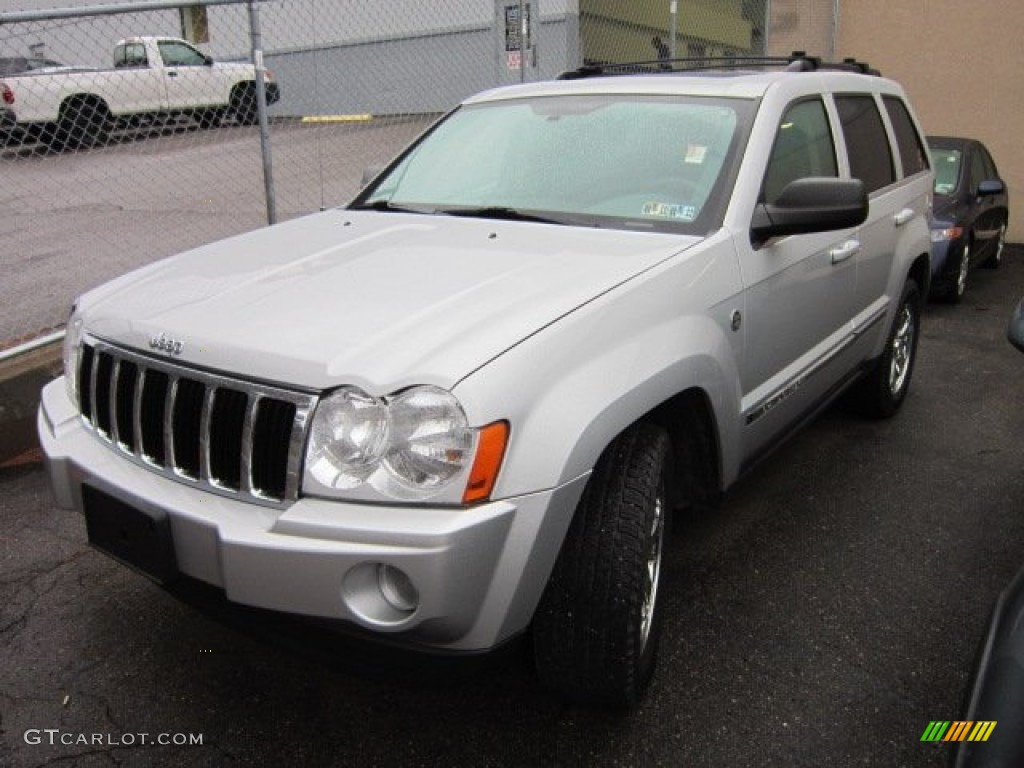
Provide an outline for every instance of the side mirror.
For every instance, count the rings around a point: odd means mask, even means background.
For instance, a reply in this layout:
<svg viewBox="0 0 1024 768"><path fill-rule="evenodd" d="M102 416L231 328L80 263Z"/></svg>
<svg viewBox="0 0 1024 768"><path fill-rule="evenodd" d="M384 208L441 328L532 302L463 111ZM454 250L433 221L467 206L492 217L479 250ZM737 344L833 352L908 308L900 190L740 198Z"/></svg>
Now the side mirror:
<svg viewBox="0 0 1024 768"><path fill-rule="evenodd" d="M204 59L203 62L205 66L210 67L214 66L214 59L208 55L204 55Z"/></svg>
<svg viewBox="0 0 1024 768"><path fill-rule="evenodd" d="M1007 335L1009 342L1015 346L1020 351L1024 352L1024 300L1020 301L1010 321Z"/></svg>
<svg viewBox="0 0 1024 768"><path fill-rule="evenodd" d="M978 187L977 196L981 197L999 195L1005 193L1005 184L1000 180L997 179L993 180L986 180L981 182Z"/></svg>
<svg viewBox="0 0 1024 768"><path fill-rule="evenodd" d="M845 229L857 226L866 220L869 210L869 203L863 182L858 179L842 179L827 177L809 177L791 181L773 203L760 203L755 208L751 224L751 242L756 248L775 237Z"/></svg>

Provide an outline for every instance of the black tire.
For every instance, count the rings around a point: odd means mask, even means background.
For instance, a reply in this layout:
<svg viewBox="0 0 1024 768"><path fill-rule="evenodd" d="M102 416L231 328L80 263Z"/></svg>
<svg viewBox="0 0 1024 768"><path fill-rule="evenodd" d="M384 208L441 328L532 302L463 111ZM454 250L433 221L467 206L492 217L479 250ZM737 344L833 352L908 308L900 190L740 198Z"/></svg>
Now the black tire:
<svg viewBox="0 0 1024 768"><path fill-rule="evenodd" d="M198 111L195 115L195 119L201 129L212 129L219 126L223 117L223 110L216 108Z"/></svg>
<svg viewBox="0 0 1024 768"><path fill-rule="evenodd" d="M538 675L544 684L566 698L583 703L632 708L639 702L654 672L661 627L661 612L658 597L665 536L671 509L666 475L671 464L671 446L665 430L653 425L639 423L620 435L603 453L585 489L534 620L534 652Z"/></svg>
<svg viewBox="0 0 1024 768"><path fill-rule="evenodd" d="M957 262L957 267L956 271L952 273L952 279L945 297L946 302L950 304L957 304L961 302L966 291L970 267L972 240L967 240L964 244Z"/></svg>
<svg viewBox="0 0 1024 768"><path fill-rule="evenodd" d="M1000 230L997 236L997 240L993 254L982 264L986 269L998 269L1002 263L1007 225L1005 221L1001 226Z"/></svg>
<svg viewBox="0 0 1024 768"><path fill-rule="evenodd" d="M107 144L113 120L108 107L102 100L91 98L71 98L61 106L59 120L50 146L54 149L72 149L92 147Z"/></svg>
<svg viewBox="0 0 1024 768"><path fill-rule="evenodd" d="M244 83L235 87L231 95L230 108L231 114L240 125L255 125L258 120L258 109L255 84L251 83Z"/></svg>
<svg viewBox="0 0 1024 768"><path fill-rule="evenodd" d="M921 299L916 282L909 278L904 287L883 354L859 385L856 393L857 403L864 414L874 418L888 418L895 414L901 406L909 389L920 335Z"/></svg>

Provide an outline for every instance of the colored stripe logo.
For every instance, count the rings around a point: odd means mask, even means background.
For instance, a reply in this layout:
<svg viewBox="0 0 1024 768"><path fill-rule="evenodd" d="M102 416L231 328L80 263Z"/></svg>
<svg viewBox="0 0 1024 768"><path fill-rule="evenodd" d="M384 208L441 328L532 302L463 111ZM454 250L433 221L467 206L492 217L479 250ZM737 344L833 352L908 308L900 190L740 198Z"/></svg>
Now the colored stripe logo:
<svg viewBox="0 0 1024 768"><path fill-rule="evenodd" d="M965 741L980 742L987 741L997 725L997 721L931 721L922 735L920 741L925 742L936 742L940 741L953 742L960 742Z"/></svg>

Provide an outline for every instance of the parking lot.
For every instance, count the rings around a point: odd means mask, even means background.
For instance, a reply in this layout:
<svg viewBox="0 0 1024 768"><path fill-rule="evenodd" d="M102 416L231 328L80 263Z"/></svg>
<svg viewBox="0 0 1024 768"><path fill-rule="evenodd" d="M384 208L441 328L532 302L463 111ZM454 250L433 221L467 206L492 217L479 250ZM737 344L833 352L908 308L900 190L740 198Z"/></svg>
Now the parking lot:
<svg viewBox="0 0 1024 768"><path fill-rule="evenodd" d="M51 152L36 144L17 144L0 151L0 232L0 272L5 276L0 286L0 349L4 343L62 323L75 296L131 269L181 251L265 225L267 218L258 128L231 126L201 131L193 121L160 129L119 133L109 146L77 152ZM281 221L347 202L358 189L364 169L389 159L435 118L423 115L391 117L366 122L306 124L281 120L272 126L273 173L277 214Z"/></svg>
<svg viewBox="0 0 1024 768"><path fill-rule="evenodd" d="M919 741L930 720L954 720L992 601L1024 562L1024 479L1019 437L1024 434L1023 357L1004 340L1007 318L1024 290L1024 248L1009 248L1002 270L976 272L961 306L928 305L913 388L902 412L892 421L868 422L834 407L732 489L716 516L678 524L669 555L665 636L659 673L643 707L630 716L564 706L537 687L525 645L483 667L367 655L364 648L318 627L206 604L213 619L87 547L82 519L54 508L41 466L32 464L0 473L0 765L152 765L436 765L943 766L945 746ZM145 744L162 736L172 746Z"/></svg>

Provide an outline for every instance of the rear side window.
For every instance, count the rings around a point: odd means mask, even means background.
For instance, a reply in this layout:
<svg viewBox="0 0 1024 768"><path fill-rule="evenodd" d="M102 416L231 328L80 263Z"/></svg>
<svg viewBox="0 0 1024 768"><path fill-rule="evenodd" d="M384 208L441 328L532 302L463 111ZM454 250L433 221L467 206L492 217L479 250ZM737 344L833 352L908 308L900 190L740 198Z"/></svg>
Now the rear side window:
<svg viewBox="0 0 1024 768"><path fill-rule="evenodd" d="M129 68L148 67L148 59L144 43L128 43L116 46L114 54L114 64L116 68Z"/></svg>
<svg viewBox="0 0 1024 768"><path fill-rule="evenodd" d="M843 94L835 98L848 151L852 177L862 179L869 194L894 182L895 176L892 153L882 119L873 96L866 94Z"/></svg>
<svg viewBox="0 0 1024 768"><path fill-rule="evenodd" d="M761 200L767 203L774 203L788 183L798 179L808 177L836 177L838 174L834 144L826 111L820 98L796 102L788 108L780 121L762 187Z"/></svg>
<svg viewBox="0 0 1024 768"><path fill-rule="evenodd" d="M928 162L924 144L914 125L906 106L901 99L894 96L884 96L883 101L893 127L900 156L903 176L908 177L928 169Z"/></svg>

